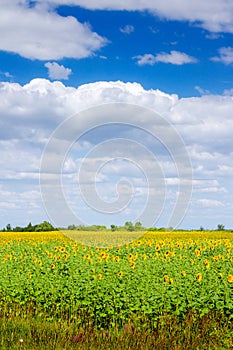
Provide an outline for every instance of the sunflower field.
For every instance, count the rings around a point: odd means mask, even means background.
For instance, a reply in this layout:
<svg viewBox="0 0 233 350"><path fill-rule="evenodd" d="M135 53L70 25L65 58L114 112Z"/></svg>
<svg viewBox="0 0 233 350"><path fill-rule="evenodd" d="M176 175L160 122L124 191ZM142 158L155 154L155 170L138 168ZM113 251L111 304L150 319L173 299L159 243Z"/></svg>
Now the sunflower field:
<svg viewBox="0 0 233 350"><path fill-rule="evenodd" d="M22 316L24 312L47 320L58 319L67 319L81 325L91 324L100 329L106 329L110 327L122 327L131 321L142 325L145 319L150 324L152 329L163 315L175 316L179 319L184 318L190 310L201 317L213 311L225 316L231 321L233 313L233 234L226 232L148 232L142 237L122 245L102 248L92 244L88 246L75 241L57 231L44 233L0 233L0 300L1 312L10 317L12 313Z"/></svg>

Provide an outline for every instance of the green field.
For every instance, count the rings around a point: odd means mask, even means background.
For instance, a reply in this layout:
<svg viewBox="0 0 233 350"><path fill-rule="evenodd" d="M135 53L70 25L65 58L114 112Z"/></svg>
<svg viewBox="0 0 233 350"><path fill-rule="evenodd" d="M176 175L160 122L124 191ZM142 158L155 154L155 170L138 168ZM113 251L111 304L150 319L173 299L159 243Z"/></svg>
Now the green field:
<svg viewBox="0 0 233 350"><path fill-rule="evenodd" d="M58 231L45 233L1 233L0 250L0 295L1 311L0 340L0 349L147 349L230 349L232 345L233 295L233 234L226 232L155 232L147 233L142 237L132 241L132 234L128 232L115 233L111 243L112 247L99 247L99 233L78 233L80 243L71 239ZM103 239L107 246L110 233ZM122 245L114 246L114 240Z"/></svg>

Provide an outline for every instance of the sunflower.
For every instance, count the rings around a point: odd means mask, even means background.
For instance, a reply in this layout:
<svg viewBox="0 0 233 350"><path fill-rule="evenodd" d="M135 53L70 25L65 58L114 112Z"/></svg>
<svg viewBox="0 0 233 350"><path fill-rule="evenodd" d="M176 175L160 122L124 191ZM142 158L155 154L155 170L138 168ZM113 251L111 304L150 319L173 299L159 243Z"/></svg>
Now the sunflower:
<svg viewBox="0 0 233 350"><path fill-rule="evenodd" d="M201 282L202 278L202 274L200 273L199 272L196 276L197 281L200 282Z"/></svg>
<svg viewBox="0 0 233 350"><path fill-rule="evenodd" d="M130 265L131 268L134 269L136 265L135 262L132 262Z"/></svg>
<svg viewBox="0 0 233 350"><path fill-rule="evenodd" d="M51 264L51 269L54 269L55 268L55 264Z"/></svg>
<svg viewBox="0 0 233 350"><path fill-rule="evenodd" d="M118 274L118 275L121 279L123 276L123 272L121 270Z"/></svg>
<svg viewBox="0 0 233 350"><path fill-rule="evenodd" d="M164 275L164 282L169 282L169 276L168 275Z"/></svg>
<svg viewBox="0 0 233 350"><path fill-rule="evenodd" d="M208 260L206 258L204 261L204 266L205 264L206 268L210 268L210 264Z"/></svg>
<svg viewBox="0 0 233 350"><path fill-rule="evenodd" d="M102 279L102 274L100 272L97 277L99 278L97 279Z"/></svg>
<svg viewBox="0 0 233 350"><path fill-rule="evenodd" d="M231 283L233 282L233 275L228 275L228 282Z"/></svg>
<svg viewBox="0 0 233 350"><path fill-rule="evenodd" d="M200 250L195 250L195 254L198 258L201 254Z"/></svg>

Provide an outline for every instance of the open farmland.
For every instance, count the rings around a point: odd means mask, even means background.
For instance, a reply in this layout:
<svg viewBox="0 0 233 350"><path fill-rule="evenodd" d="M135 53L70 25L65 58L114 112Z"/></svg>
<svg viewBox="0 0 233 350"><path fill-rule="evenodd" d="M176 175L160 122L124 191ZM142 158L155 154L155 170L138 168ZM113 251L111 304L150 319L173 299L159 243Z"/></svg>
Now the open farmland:
<svg viewBox="0 0 233 350"><path fill-rule="evenodd" d="M88 233L92 244L88 246L72 240L58 232L28 233L2 232L0 244L0 290L1 316L0 341L1 349L73 349L92 349L90 344L85 347L87 329L91 329L91 333L107 338L94 348L102 349L102 345L108 346L116 334L128 339L137 332L142 332L139 338L147 335L149 348L180 349L204 348L217 349L228 349L232 345L231 326L233 314L233 247L232 232L150 232L132 242L117 246L103 248L93 245L96 233ZM49 337L40 342L30 330L40 326L41 338ZM49 343L53 338L58 340L58 333L63 334L64 338L61 343ZM186 329L187 348L182 337L182 326ZM50 334L47 328L49 324L57 325ZM179 331L179 339L173 334L173 340L169 338L175 328L175 333ZM126 348L141 349L139 345L130 345ZM219 338L225 328L224 342ZM163 326L166 337L160 339ZM194 326L204 320L206 325L199 326ZM124 349L124 343L115 349ZM132 235L128 231L119 235ZM66 328L59 330L59 324ZM37 319L37 326L32 322ZM204 334L199 332L201 326ZM17 330L17 321L20 326Z"/></svg>

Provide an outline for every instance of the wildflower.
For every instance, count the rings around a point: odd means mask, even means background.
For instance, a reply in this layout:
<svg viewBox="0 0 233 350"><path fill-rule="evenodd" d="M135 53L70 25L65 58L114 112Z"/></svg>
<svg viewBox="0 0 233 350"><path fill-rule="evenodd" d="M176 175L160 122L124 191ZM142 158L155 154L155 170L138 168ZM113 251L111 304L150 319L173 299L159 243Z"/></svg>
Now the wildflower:
<svg viewBox="0 0 233 350"><path fill-rule="evenodd" d="M200 273L199 272L196 276L197 281L200 282L201 282L202 278L202 274Z"/></svg>
<svg viewBox="0 0 233 350"><path fill-rule="evenodd" d="M99 278L97 279L102 279L102 274L100 272L97 277Z"/></svg>
<svg viewBox="0 0 233 350"><path fill-rule="evenodd" d="M233 282L233 275L228 275L228 282L231 283Z"/></svg>
<svg viewBox="0 0 233 350"><path fill-rule="evenodd" d="M119 277L122 277L123 276L123 272L121 270L118 274Z"/></svg>

